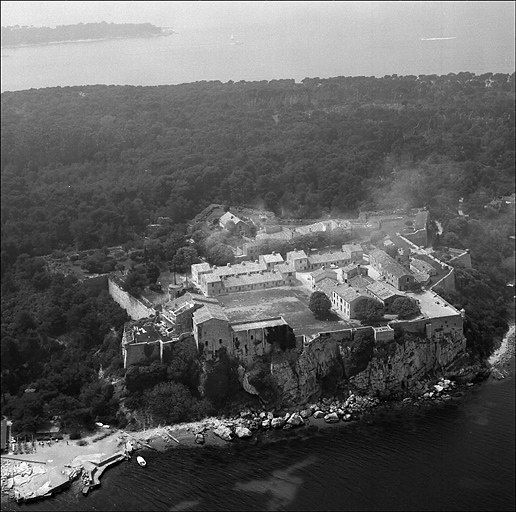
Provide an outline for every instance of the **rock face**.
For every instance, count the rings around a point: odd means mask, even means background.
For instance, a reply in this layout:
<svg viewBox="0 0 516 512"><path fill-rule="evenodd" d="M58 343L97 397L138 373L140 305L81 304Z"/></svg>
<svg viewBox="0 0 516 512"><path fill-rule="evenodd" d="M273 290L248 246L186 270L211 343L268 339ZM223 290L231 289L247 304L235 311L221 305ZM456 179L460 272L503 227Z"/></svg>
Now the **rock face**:
<svg viewBox="0 0 516 512"><path fill-rule="evenodd" d="M367 393L389 394L394 391L413 389L426 374L440 375L453 362L466 352L466 340L459 329L447 331L438 328L427 334L424 330L413 330L411 334L399 331L395 340L376 342L370 329L346 330L323 333L308 341L298 337L294 348L291 344L284 346L274 345L265 356L257 356L251 361L239 361L237 377L243 389L253 395L257 395L263 403L287 406L295 406L320 399L324 390L334 390L337 385L352 386ZM272 418L263 416L258 424L262 428L270 428ZM311 413L303 411L300 419L308 418Z"/></svg>
<svg viewBox="0 0 516 512"><path fill-rule="evenodd" d="M394 342L392 354L385 358L373 357L365 370L350 379L350 382L360 389L371 391L381 391L397 389L402 383L406 388L413 387L419 379L429 372L436 372L452 363L466 348L466 341L464 337L450 336L442 340L410 339L399 345Z"/></svg>

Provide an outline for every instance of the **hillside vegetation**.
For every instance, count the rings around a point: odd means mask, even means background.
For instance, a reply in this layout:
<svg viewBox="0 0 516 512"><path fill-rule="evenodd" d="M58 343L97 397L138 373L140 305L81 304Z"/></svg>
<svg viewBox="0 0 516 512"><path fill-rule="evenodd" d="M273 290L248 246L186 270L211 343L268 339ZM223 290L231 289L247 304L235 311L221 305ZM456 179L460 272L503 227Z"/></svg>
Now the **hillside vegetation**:
<svg viewBox="0 0 516 512"><path fill-rule="evenodd" d="M156 87L104 86L63 87L2 93L1 126L2 410L28 429L38 420L69 412L68 421L114 421L116 402L112 385L101 376L121 375L119 342L125 314L107 297L60 275L50 276L40 257L61 251L81 251L135 242L147 263L169 261L184 270L198 255L189 244L186 223L210 203L264 207L290 219L356 215L363 210L426 207L445 230L434 244L470 248L474 270L458 269L458 290L446 298L467 311L466 333L471 351L485 357L507 325L508 282L514 275L514 211L486 207L494 197L514 193L514 76L488 73L479 77L467 72L442 76L411 76L312 78L297 84L292 80L229 83L209 82ZM142 242L147 225L160 217L171 217L171 226L162 228L153 240ZM103 269L102 259L92 256L88 266ZM460 197L467 218L457 212ZM204 244L195 239L201 256Z"/></svg>

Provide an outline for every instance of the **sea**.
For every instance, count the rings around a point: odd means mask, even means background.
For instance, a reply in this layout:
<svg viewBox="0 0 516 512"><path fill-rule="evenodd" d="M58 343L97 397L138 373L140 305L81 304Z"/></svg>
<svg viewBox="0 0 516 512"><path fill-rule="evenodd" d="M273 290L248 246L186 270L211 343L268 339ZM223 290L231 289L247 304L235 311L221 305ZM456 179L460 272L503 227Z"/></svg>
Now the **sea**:
<svg viewBox="0 0 516 512"><path fill-rule="evenodd" d="M395 413L377 413L371 421L331 425L323 428L308 426L288 431L271 432L264 438L229 443L224 447L175 448L164 452L149 451L144 454L148 465L143 469L133 459L110 469L102 476L100 487L83 496L78 488L73 488L47 500L21 505L10 502L4 510L51 511L124 511L129 510L184 511L188 510L211 511L296 510L319 511L405 511L490 511L515 510L515 395L514 376L499 381L491 379L467 389L462 397L428 408L409 406Z"/></svg>
<svg viewBox="0 0 516 512"><path fill-rule="evenodd" d="M514 72L514 61L501 51L491 51L479 46L478 38L465 37L450 41L433 44L421 40L417 26L411 32L392 30L385 34L383 30L377 33L362 31L350 24L345 31L336 19L332 26L311 24L302 29L294 24L280 27L254 26L234 35L222 30L185 29L178 34L160 37L51 44L29 47L1 48L1 92L47 87L102 84L127 85L163 85L215 80L226 82L290 79L300 82L306 77L366 76L440 74L467 70L478 74L488 72Z"/></svg>

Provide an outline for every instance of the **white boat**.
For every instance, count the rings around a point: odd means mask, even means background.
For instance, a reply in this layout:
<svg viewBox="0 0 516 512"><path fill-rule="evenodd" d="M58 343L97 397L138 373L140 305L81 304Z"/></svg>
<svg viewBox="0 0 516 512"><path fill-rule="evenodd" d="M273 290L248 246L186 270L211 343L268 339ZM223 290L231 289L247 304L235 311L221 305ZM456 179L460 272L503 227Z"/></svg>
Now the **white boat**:
<svg viewBox="0 0 516 512"><path fill-rule="evenodd" d="M240 42L235 39L233 35L230 36L231 44L234 45L242 45L245 43Z"/></svg>
<svg viewBox="0 0 516 512"><path fill-rule="evenodd" d="M139 465L143 467L145 467L147 463L143 457L138 455L136 459Z"/></svg>

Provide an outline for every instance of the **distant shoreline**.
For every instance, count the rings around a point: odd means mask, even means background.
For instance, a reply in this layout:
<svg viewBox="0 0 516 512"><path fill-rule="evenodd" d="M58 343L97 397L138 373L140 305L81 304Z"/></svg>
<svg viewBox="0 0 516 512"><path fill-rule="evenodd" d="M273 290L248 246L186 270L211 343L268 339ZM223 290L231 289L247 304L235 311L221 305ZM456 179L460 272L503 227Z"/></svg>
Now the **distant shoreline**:
<svg viewBox="0 0 516 512"><path fill-rule="evenodd" d="M166 37L174 34L172 32L171 34L165 33L161 33L163 34L158 34L119 36L106 37L102 38L68 40L37 43L25 44L9 45L1 46L0 49L14 49L19 48L34 47L54 45L76 43L86 43L93 42L114 40L119 39L136 39L160 37Z"/></svg>

